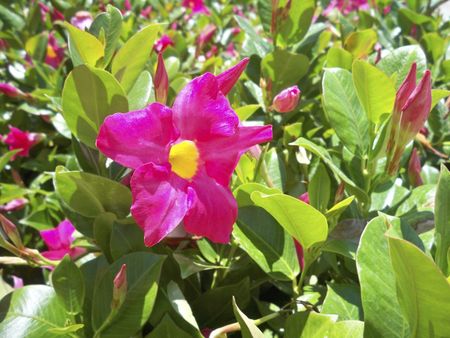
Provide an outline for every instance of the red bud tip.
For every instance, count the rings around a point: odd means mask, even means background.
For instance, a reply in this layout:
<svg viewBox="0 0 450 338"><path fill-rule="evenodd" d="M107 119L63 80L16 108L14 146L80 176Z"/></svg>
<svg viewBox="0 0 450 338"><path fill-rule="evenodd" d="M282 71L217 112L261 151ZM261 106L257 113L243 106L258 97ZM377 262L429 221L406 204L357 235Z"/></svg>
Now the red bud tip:
<svg viewBox="0 0 450 338"><path fill-rule="evenodd" d="M249 58L243 58L239 63L227 70L217 75L216 78L218 82L219 88L223 95L227 95L239 79L241 75L244 71L246 67L250 60Z"/></svg>

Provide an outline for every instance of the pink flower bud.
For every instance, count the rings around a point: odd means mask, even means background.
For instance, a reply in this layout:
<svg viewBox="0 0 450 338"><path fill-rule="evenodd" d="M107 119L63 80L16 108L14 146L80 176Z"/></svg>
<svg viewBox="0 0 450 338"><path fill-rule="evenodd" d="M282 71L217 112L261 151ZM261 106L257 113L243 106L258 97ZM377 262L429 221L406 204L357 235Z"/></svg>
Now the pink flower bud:
<svg viewBox="0 0 450 338"><path fill-rule="evenodd" d="M155 42L154 49L157 53L161 53L169 46L174 46L174 43L172 39L167 35L162 35L160 39Z"/></svg>
<svg viewBox="0 0 450 338"><path fill-rule="evenodd" d="M0 205L0 212L9 212L19 210L23 208L28 202L28 200L24 198L18 198L9 202L4 205Z"/></svg>
<svg viewBox="0 0 450 338"><path fill-rule="evenodd" d="M300 90L296 85L285 89L275 96L272 105L272 109L280 113L285 113L290 112L294 110L298 104L301 94Z"/></svg>
<svg viewBox="0 0 450 338"><path fill-rule="evenodd" d="M164 60L161 52L158 55L158 60L157 67L154 78L156 100L161 103L165 104L167 100L169 85L169 81L167 72L165 67Z"/></svg>
<svg viewBox="0 0 450 338"><path fill-rule="evenodd" d="M417 149L415 148L414 148L411 155L409 162L408 169L408 174L410 182L411 185L415 187L419 186L423 184L423 181L420 174L421 170L421 166L420 159L417 153Z"/></svg>
<svg viewBox="0 0 450 338"><path fill-rule="evenodd" d="M217 29L217 27L213 24L208 24L202 31L199 35L196 42L197 42L197 51L201 51L206 44L211 41Z"/></svg>
<svg viewBox="0 0 450 338"><path fill-rule="evenodd" d="M7 83L0 83L0 92L9 97L15 97L23 95L23 94L20 90L13 86Z"/></svg>
<svg viewBox="0 0 450 338"><path fill-rule="evenodd" d="M231 68L217 75L216 78L220 89L223 95L227 95L232 88L239 79L241 75L245 69L250 60L249 58L245 58L237 64Z"/></svg>
<svg viewBox="0 0 450 338"><path fill-rule="evenodd" d="M308 192L307 192L303 193L303 194L299 196L299 199L305 203L310 204L310 201Z"/></svg>
<svg viewBox="0 0 450 338"><path fill-rule="evenodd" d="M54 7L51 16L52 22L57 21L64 21L65 17L64 16L60 11L55 8Z"/></svg>
<svg viewBox="0 0 450 338"><path fill-rule="evenodd" d="M146 18L150 18L150 15L152 11L152 6L147 6L146 8L142 9L140 15Z"/></svg>
<svg viewBox="0 0 450 338"><path fill-rule="evenodd" d="M20 249L24 248L24 246L22 242L20 234L17 228L11 221L1 214L0 215L0 221L3 231L16 247Z"/></svg>
<svg viewBox="0 0 450 338"><path fill-rule="evenodd" d="M116 310L122 305L125 299L127 291L128 286L127 283L127 276L126 274L127 268L126 264L123 264L115 277L113 281L113 297L111 307Z"/></svg>
<svg viewBox="0 0 450 338"><path fill-rule="evenodd" d="M9 125L10 133L5 136L2 140L5 144L9 145L9 150L21 149L21 151L16 154L12 157L13 161L17 156L27 157L29 156L29 152L32 146L39 142L42 136L36 133L31 133L27 131L23 131L19 129Z"/></svg>

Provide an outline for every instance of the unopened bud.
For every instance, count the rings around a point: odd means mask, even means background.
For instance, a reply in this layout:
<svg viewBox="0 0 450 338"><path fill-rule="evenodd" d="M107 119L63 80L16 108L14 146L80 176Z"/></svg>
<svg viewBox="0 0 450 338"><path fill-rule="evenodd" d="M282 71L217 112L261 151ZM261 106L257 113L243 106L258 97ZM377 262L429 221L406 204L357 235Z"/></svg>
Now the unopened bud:
<svg viewBox="0 0 450 338"><path fill-rule="evenodd" d="M114 286L113 289L113 298L112 303L111 305L112 309L118 309L123 303L125 299L127 292L127 276L126 274L127 268L126 264L123 264L120 269L113 281Z"/></svg>
<svg viewBox="0 0 450 338"><path fill-rule="evenodd" d="M272 109L280 113L285 113L293 111L297 107L301 94L300 90L296 85L285 89L275 96L272 105Z"/></svg>
<svg viewBox="0 0 450 338"><path fill-rule="evenodd" d="M408 175L410 182L411 185L415 187L419 186L423 184L423 181L420 174L421 170L421 166L420 159L418 155L417 150L418 149L414 148L411 155L408 166Z"/></svg>
<svg viewBox="0 0 450 338"><path fill-rule="evenodd" d="M11 221L1 214L0 215L0 222L3 230L6 235L18 249L23 249L24 247L23 243L22 242L20 234L17 228Z"/></svg>
<svg viewBox="0 0 450 338"><path fill-rule="evenodd" d="M156 100L162 104L166 104L168 93L169 85L169 81L167 72L165 67L164 60L161 53L158 53L158 59L157 68L155 74L154 82L155 86L155 92Z"/></svg>
<svg viewBox="0 0 450 338"><path fill-rule="evenodd" d="M17 97L26 95L22 92L22 91L15 87L7 83L0 83L0 92L9 97Z"/></svg>

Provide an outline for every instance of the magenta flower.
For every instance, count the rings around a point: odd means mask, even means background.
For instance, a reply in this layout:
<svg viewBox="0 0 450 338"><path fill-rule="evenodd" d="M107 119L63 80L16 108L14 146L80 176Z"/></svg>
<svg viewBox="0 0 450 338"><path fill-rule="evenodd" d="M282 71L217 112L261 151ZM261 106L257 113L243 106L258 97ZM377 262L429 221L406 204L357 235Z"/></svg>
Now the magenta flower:
<svg viewBox="0 0 450 338"><path fill-rule="evenodd" d="M182 222L186 231L193 234L206 237L215 242L227 243L237 216L237 205L229 187L230 179L241 155L253 145L272 140L272 126L248 127L242 125L225 96L243 71L242 64L249 61L245 60L223 74L217 76L207 73L194 79L183 88L176 98L172 108L156 103L152 103L144 109L125 113L117 113L107 117L100 129L96 146L106 155L121 164L135 170L131 179L131 187L133 198L131 212L135 220L144 229L144 241L147 246L151 246L159 242Z"/></svg>
<svg viewBox="0 0 450 338"><path fill-rule="evenodd" d="M47 52L45 60L45 63L54 68L58 68L64 58L64 49L60 46L59 46L57 41L53 34L50 34L49 37L47 47Z"/></svg>
<svg viewBox="0 0 450 338"><path fill-rule="evenodd" d="M39 134L21 130L13 126L9 126L10 132L4 137L3 137L2 141L9 146L9 150L22 149L18 153L13 156L12 159L15 159L16 156L27 157L29 156L29 152L32 146L36 145L40 141L41 137Z"/></svg>
<svg viewBox="0 0 450 338"><path fill-rule="evenodd" d="M293 111L297 107L301 94L300 90L296 85L285 89L273 98L272 109L280 113L285 113Z"/></svg>
<svg viewBox="0 0 450 338"><path fill-rule="evenodd" d="M323 12L323 15L326 16L336 8L338 11L347 16L350 12L354 11L363 10L367 10L369 9L369 5L367 0L332 0L328 6Z"/></svg>
<svg viewBox="0 0 450 338"><path fill-rule="evenodd" d="M71 24L81 30L89 29L93 21L93 17L92 17L91 13L90 13L86 11L79 11L74 14L76 15L71 18Z"/></svg>
<svg viewBox="0 0 450 338"><path fill-rule="evenodd" d="M73 233L75 232L75 228L70 221L66 219L60 223L57 227L53 229L40 231L40 235L44 242L47 246L49 250L41 253L45 258L52 260L61 260L67 253L72 259L76 258L85 252L84 248L71 247L72 243L74 240Z"/></svg>
<svg viewBox="0 0 450 338"><path fill-rule="evenodd" d="M208 15L210 14L209 10L204 3L204 1L202 0L183 0L182 5L184 7L192 10L193 13L200 13Z"/></svg>
<svg viewBox="0 0 450 338"><path fill-rule="evenodd" d="M140 15L144 17L149 19L153 9L152 6L148 6L144 8L143 8L140 13Z"/></svg>
<svg viewBox="0 0 450 338"><path fill-rule="evenodd" d="M174 43L172 39L167 35L162 35L160 39L156 41L153 48L157 53L161 53L169 46L174 46Z"/></svg>

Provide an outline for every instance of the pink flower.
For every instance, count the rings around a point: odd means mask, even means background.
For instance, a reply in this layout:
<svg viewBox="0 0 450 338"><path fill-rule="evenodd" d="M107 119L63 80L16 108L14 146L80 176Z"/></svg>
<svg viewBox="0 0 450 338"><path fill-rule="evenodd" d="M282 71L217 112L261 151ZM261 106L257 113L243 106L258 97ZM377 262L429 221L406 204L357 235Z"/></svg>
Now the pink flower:
<svg viewBox="0 0 450 338"><path fill-rule="evenodd" d="M296 85L285 89L273 98L272 109L280 113L285 113L293 111L297 107L301 94L300 90Z"/></svg>
<svg viewBox="0 0 450 338"><path fill-rule="evenodd" d="M28 202L28 200L24 198L16 198L18 199L13 199L13 200L3 205L0 205L0 212L9 212L19 210L23 208Z"/></svg>
<svg viewBox="0 0 450 338"><path fill-rule="evenodd" d="M135 169L131 181L133 200L131 212L135 220L144 229L144 241L147 246L152 246L159 242L182 222L186 231L199 236L204 236L215 242L228 243L237 214L237 205L229 187L230 179L241 155L253 145L272 140L272 126L254 127L243 126L224 95L237 80L243 70L240 63L226 72L225 76L206 73L194 79L181 90L175 100L172 109L156 102L143 109L126 113L117 113L107 117L100 129L96 146L106 155L124 166Z"/></svg>
<svg viewBox="0 0 450 338"><path fill-rule="evenodd" d="M192 10L193 13L200 13L204 14L209 15L210 13L208 9L205 5L203 0L183 0L182 5L184 7Z"/></svg>
<svg viewBox="0 0 450 338"><path fill-rule="evenodd" d="M420 157L418 156L417 149L415 148L414 147L409 161L408 168L408 173L410 184L415 187L419 186L423 184L423 181L420 174L421 172L421 168Z"/></svg>
<svg viewBox="0 0 450 338"><path fill-rule="evenodd" d="M366 0L332 0L328 6L323 12L323 15L326 16L336 8L340 12L345 15L347 15L351 12L353 11L364 10L368 10L369 8L368 1Z"/></svg>
<svg viewBox="0 0 450 338"><path fill-rule="evenodd" d="M217 28L214 24L208 24L202 31L199 35L196 42L197 42L197 49L198 51L202 50L205 45L212 40L212 39Z"/></svg>
<svg viewBox="0 0 450 338"><path fill-rule="evenodd" d="M218 47L216 45L212 45L210 49L206 54L206 59L208 59L216 55L217 55L218 51Z"/></svg>
<svg viewBox="0 0 450 338"><path fill-rule="evenodd" d="M387 171L389 175L394 175L398 169L399 162L405 147L415 136L423 128L424 124L427 119L430 112L432 99L431 96L431 73L427 69L423 77L416 87L416 64L414 63L405 79L397 92L391 120L391 129L386 151L388 157L387 166Z"/></svg>
<svg viewBox="0 0 450 338"><path fill-rule="evenodd" d="M64 16L60 11L55 8L54 7L51 16L52 22L57 21L64 21L65 17Z"/></svg>
<svg viewBox="0 0 450 338"><path fill-rule="evenodd" d="M130 0L125 0L124 3L124 8L126 12L131 11L132 7Z"/></svg>
<svg viewBox="0 0 450 338"><path fill-rule="evenodd" d="M238 55L237 50L236 52L235 46L233 42L231 42L227 45L226 49L226 53L228 54L232 57L234 57Z"/></svg>
<svg viewBox="0 0 450 338"><path fill-rule="evenodd" d="M162 35L160 39L156 41L153 48L157 53L161 53L169 46L174 46L174 43L172 39L167 35Z"/></svg>
<svg viewBox="0 0 450 338"><path fill-rule="evenodd" d="M50 34L47 46L47 55L46 53L45 63L54 68L58 68L64 58L64 49L58 45L58 43L56 39L53 34Z"/></svg>
<svg viewBox="0 0 450 338"><path fill-rule="evenodd" d="M76 15L71 18L71 24L80 29L81 30L89 29L93 21L93 17L92 16L89 12L85 11L79 11L74 14Z"/></svg>
<svg viewBox="0 0 450 338"><path fill-rule="evenodd" d="M142 9L140 15L146 18L150 18L151 13L152 11L152 7L150 6L145 7L147 8Z"/></svg>
<svg viewBox="0 0 450 338"><path fill-rule="evenodd" d="M16 156L27 157L29 156L29 152L32 146L33 146L39 142L41 138L39 134L21 130L13 126L9 126L10 132L1 140L9 146L9 150L22 149L18 153L13 156L12 159L15 159Z"/></svg>
<svg viewBox="0 0 450 338"><path fill-rule="evenodd" d="M41 253L45 258L52 260L61 260L67 253L72 259L76 258L85 252L85 248L71 248L71 245L74 240L73 233L75 232L75 228L70 221L66 219L60 223L57 227L53 229L40 231L40 235L44 242L47 246L49 250Z"/></svg>
<svg viewBox="0 0 450 338"><path fill-rule="evenodd" d="M307 192L303 193L303 194L299 196L299 199L305 203L310 204L310 201L308 192Z"/></svg>
<svg viewBox="0 0 450 338"><path fill-rule="evenodd" d="M23 92L18 89L15 87L7 83L0 83L0 92L9 97L15 97L23 95Z"/></svg>

